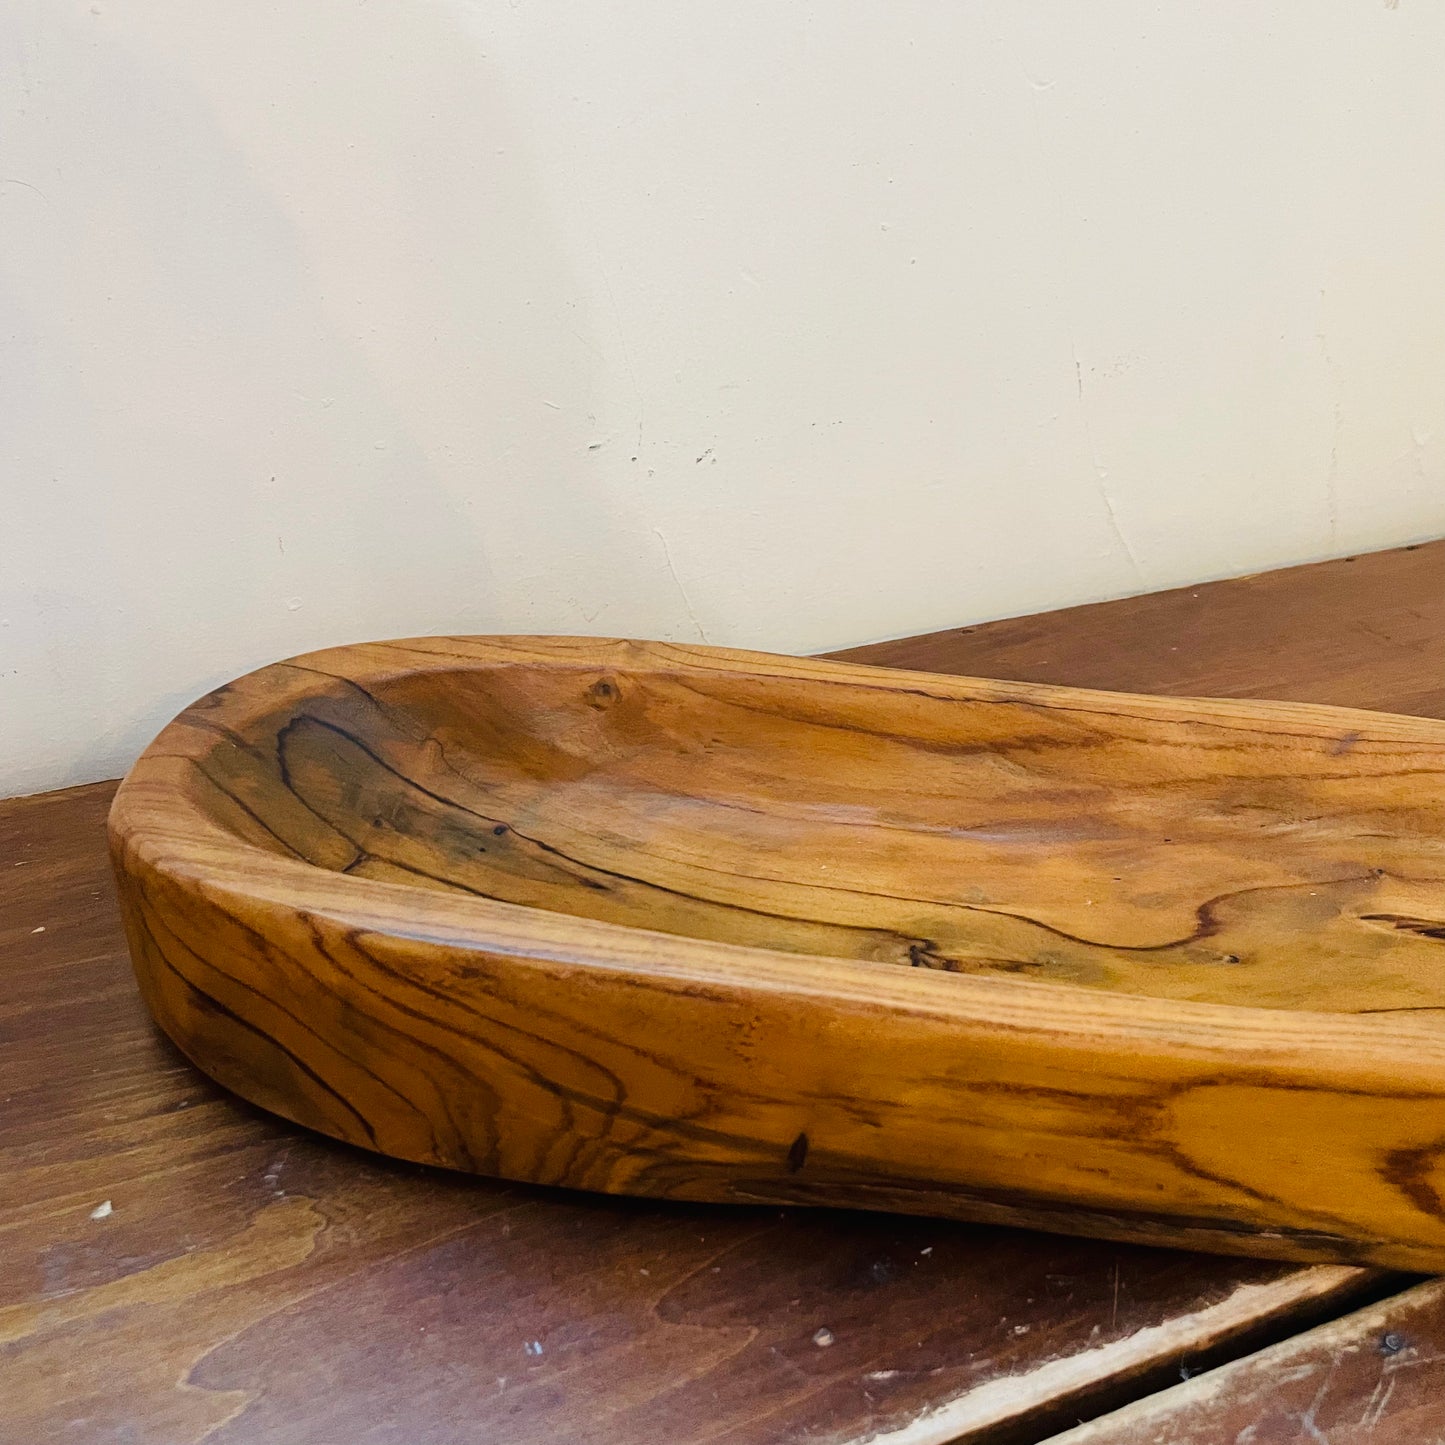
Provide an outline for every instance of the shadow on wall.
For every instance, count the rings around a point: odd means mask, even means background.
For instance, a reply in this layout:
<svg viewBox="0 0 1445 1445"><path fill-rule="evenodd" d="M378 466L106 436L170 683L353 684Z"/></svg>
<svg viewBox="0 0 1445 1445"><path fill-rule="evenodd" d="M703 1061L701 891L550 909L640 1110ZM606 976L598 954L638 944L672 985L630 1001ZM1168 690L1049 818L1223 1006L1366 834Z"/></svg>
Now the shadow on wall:
<svg viewBox="0 0 1445 1445"><path fill-rule="evenodd" d="M154 4L78 16L33 10L23 27L33 101L7 164L30 182L0 190L0 307L22 355L3 380L9 435L1 444L18 504L7 520L0 611L0 705L6 754L21 763L0 794L116 774L180 705L228 677L282 655L364 637L448 630L588 630L596 599L637 590L627 555L654 569L648 529L587 483L600 359L591 316L477 44L440 7L258 6L223 12ZM496 574L516 580L533 543L554 563L531 595L500 595ZM579 539L567 583L557 579L557 531Z"/></svg>

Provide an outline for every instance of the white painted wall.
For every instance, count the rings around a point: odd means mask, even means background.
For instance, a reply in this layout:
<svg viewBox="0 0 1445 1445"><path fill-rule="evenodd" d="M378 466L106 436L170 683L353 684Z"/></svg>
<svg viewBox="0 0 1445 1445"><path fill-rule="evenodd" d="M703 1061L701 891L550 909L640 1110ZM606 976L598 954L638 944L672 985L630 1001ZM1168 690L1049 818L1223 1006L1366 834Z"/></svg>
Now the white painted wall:
<svg viewBox="0 0 1445 1445"><path fill-rule="evenodd" d="M533 629L681 637L809 651L1445 533L1445 8L1415 0L997 0L731 0L726 4L493 0L3 0L0 40L0 792L18 793L116 774L179 705L241 669L324 643L417 632Z"/></svg>

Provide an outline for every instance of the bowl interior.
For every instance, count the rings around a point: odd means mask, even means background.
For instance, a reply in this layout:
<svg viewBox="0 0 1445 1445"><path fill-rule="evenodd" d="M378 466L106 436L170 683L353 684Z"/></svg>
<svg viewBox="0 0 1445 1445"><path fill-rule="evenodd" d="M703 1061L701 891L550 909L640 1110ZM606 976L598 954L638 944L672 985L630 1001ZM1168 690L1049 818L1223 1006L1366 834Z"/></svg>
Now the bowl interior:
<svg viewBox="0 0 1445 1445"><path fill-rule="evenodd" d="M1295 729L1145 717L1031 703L930 697L871 680L824 682L707 672L517 665L420 671L365 685L316 675L314 692L217 743L203 762L205 807L257 844L353 876L448 890L625 925L795 953L837 956L955 972L994 972L1180 999L1346 1010L1445 1007L1445 851L1439 751L1427 745Z"/></svg>

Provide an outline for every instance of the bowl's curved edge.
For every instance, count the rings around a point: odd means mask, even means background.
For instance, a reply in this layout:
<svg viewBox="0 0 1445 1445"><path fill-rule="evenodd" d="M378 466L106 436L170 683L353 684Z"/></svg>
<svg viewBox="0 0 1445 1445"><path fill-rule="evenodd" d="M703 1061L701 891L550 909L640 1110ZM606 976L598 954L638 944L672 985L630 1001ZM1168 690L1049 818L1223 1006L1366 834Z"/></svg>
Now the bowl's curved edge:
<svg viewBox="0 0 1445 1445"><path fill-rule="evenodd" d="M1270 1257L1445 1269L1445 1038L1425 1020L1330 1016L1129 999L1012 980L942 976L844 960L789 957L463 899L341 877L240 843L187 803L185 771L203 743L181 717L148 750L119 791L109 823L126 930L143 996L162 1028L201 1069L253 1103L342 1140L418 1162L573 1188L701 1200L816 1203L892 1209ZM404 667L392 650L334 650L252 675L268 698L305 694L307 667ZM206 723L243 727L256 686L202 700ZM502 639L467 648L475 666L499 650L534 665L559 643ZM952 697L974 680L940 679Z"/></svg>

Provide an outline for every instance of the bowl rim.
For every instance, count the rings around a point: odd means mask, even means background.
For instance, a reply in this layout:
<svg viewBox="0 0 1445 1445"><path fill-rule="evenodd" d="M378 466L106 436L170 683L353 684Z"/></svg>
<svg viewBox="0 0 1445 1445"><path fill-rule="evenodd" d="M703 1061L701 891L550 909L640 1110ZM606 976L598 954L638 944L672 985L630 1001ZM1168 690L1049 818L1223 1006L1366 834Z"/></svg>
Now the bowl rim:
<svg viewBox="0 0 1445 1445"><path fill-rule="evenodd" d="M361 933L503 957L518 964L630 973L656 987L751 990L884 1012L920 1013L1110 1050L1129 1045L1237 1064L1242 1053L1254 1054L1262 1070L1305 1068L1315 1080L1329 1057L1346 1073L1392 1080L1391 1094L1416 1073L1423 1087L1445 1067L1445 1010L1343 1012L1163 998L1066 982L903 968L893 963L716 941L468 895L349 875L265 849L228 829L196 800L188 784L200 759L259 716L303 699L331 680L361 686L412 674L515 666L730 675L836 684L944 701L994 702L1284 734L1332 742L1349 733L1365 743L1427 745L1445 753L1445 721L1311 703L1157 696L924 672L685 643L571 635L409 636L315 650L262 666L196 699L161 730L123 779L109 812L108 829L117 864L132 876L155 872L175 884L266 916L313 916Z"/></svg>

